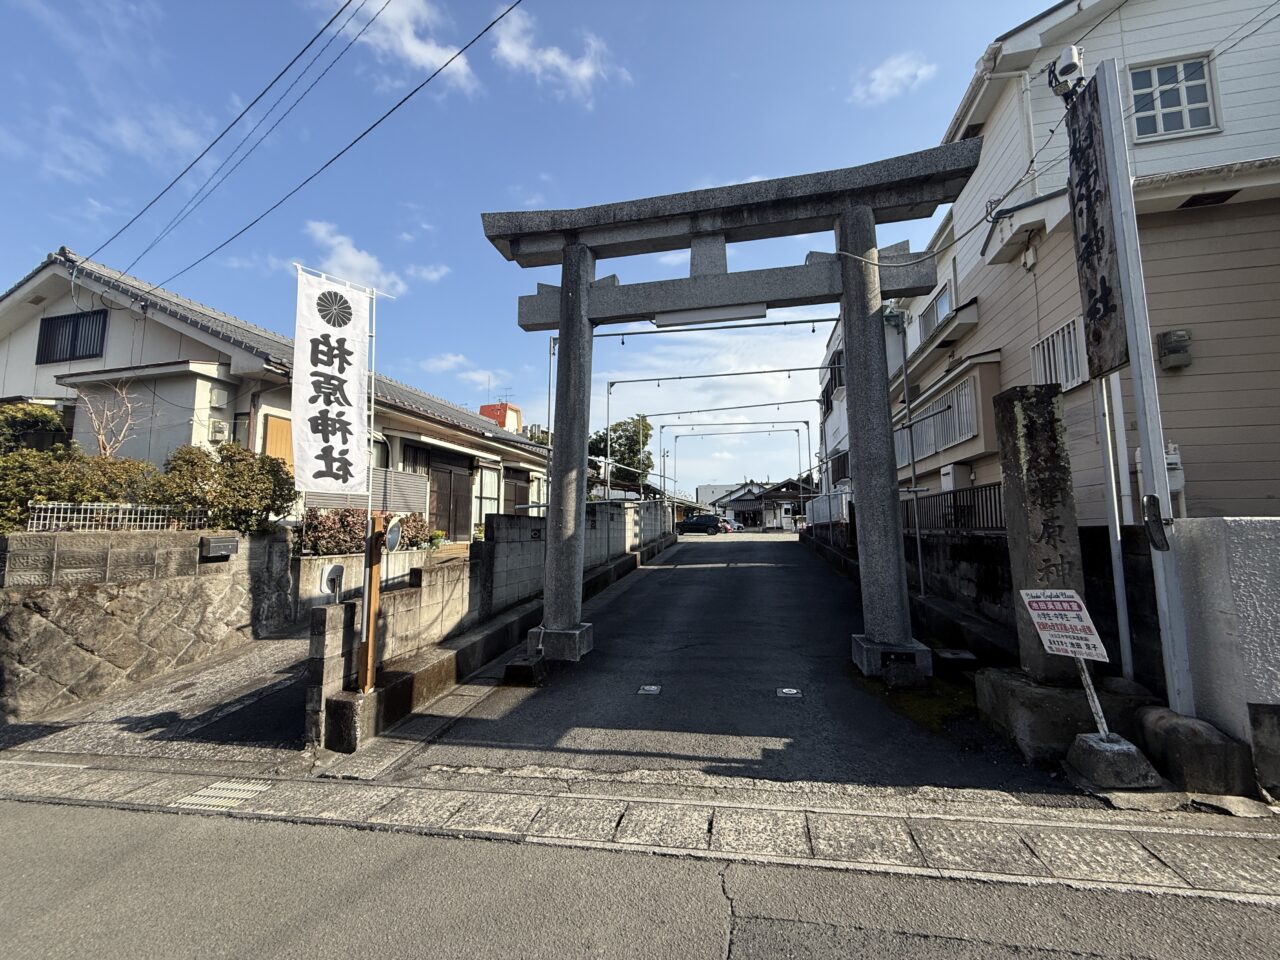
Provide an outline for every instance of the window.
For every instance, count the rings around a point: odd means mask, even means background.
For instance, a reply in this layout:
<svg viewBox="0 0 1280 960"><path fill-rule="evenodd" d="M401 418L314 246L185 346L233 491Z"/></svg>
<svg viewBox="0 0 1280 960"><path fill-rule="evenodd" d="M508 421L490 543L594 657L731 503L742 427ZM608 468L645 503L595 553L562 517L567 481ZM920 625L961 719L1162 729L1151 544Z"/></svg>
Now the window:
<svg viewBox="0 0 1280 960"><path fill-rule="evenodd" d="M832 355L829 366L834 368L829 371L831 375L831 382L834 390L844 386L844 355L843 350L837 350Z"/></svg>
<svg viewBox="0 0 1280 960"><path fill-rule="evenodd" d="M106 309L72 314L41 318L38 339L36 364L44 364L102 357L104 348L107 316Z"/></svg>
<svg viewBox="0 0 1280 960"><path fill-rule="evenodd" d="M1210 95L1207 59L1198 58L1172 63L1148 66L1130 70L1130 82L1133 102L1132 106L1136 137L1143 138L1185 133L1215 128Z"/></svg>
<svg viewBox="0 0 1280 960"><path fill-rule="evenodd" d="M950 286L945 284L938 294L920 316L920 342L924 343L938 327L942 325L951 311L950 294Z"/></svg>
<svg viewBox="0 0 1280 960"><path fill-rule="evenodd" d="M473 504L473 523L478 524L483 524L485 517L491 514L496 514L500 512L500 496L501 488L499 470L483 467L480 471Z"/></svg>
<svg viewBox="0 0 1280 960"><path fill-rule="evenodd" d="M1031 353L1033 374L1036 384L1059 384L1065 392L1088 381L1088 374L1082 317L1077 317L1053 331L1032 346Z"/></svg>

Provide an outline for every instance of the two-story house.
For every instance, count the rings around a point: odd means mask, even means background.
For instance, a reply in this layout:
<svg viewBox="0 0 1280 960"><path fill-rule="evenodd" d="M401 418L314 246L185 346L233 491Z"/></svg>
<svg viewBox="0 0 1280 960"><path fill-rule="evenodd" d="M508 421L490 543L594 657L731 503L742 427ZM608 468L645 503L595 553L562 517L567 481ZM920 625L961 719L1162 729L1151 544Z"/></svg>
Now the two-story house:
<svg viewBox="0 0 1280 960"><path fill-rule="evenodd" d="M73 438L90 453L99 452L93 414L113 413L126 429L114 454L162 463L175 448L185 444L209 446L228 440L292 462L290 403L293 340L61 249L49 256L0 297L0 398L46 403L63 410ZM487 513L510 513L543 501L548 449L473 412L380 375L376 387L374 507L395 512L420 512L454 541L468 541ZM366 499L307 494L305 506L364 506Z"/></svg>
<svg viewBox="0 0 1280 960"><path fill-rule="evenodd" d="M1049 382L1062 385L1079 517L1084 525L1106 522L1105 427L1085 364L1078 279L1066 187L1067 171L1064 102L1048 87L1048 68L1071 43L1082 49L1086 77L1106 57L1119 64L1155 353L1164 356L1156 375L1177 511L1187 516L1272 516L1280 514L1280 101L1274 96L1276 63L1280 61L1280 27L1261 0L1222 0L1211 5L1180 0L1069 0L1012 29L988 45L946 131L944 143L982 135L982 161L928 244L938 255L938 285L930 294L903 301L912 425L908 436L900 334L886 329L900 482L910 483L913 444L917 482L931 493L996 482L1000 478L992 396L1012 385ZM1117 477L1126 521L1139 490L1135 462L1137 438L1128 370L1114 376ZM826 450L839 450L845 415L838 383L823 379ZM844 472L837 457L823 471L823 491L834 490ZM838 328L828 349L829 360L840 349Z"/></svg>

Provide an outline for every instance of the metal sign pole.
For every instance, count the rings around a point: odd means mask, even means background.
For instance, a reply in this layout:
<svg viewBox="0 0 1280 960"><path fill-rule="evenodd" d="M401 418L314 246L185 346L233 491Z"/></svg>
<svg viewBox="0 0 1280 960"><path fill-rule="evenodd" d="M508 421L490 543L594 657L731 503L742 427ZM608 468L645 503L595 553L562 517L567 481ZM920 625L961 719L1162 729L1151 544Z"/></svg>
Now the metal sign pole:
<svg viewBox="0 0 1280 960"><path fill-rule="evenodd" d="M1128 305L1125 316L1141 449L1144 490L1157 495L1162 515L1171 504L1151 337L1128 154L1126 125L1116 62L1110 58L1101 62L1097 72L1100 113L1104 131L1105 156L1114 202L1114 229L1121 276ZM1166 684L1170 707L1179 714L1195 717L1195 705L1179 573L1176 561L1176 536L1168 537L1172 550L1152 549L1151 555L1165 664Z"/></svg>
<svg viewBox="0 0 1280 960"><path fill-rule="evenodd" d="M1078 669L1085 692L1099 732L1105 739L1109 740L1113 737L1110 732L1088 669L1083 658L1075 657L1074 659Z"/></svg>

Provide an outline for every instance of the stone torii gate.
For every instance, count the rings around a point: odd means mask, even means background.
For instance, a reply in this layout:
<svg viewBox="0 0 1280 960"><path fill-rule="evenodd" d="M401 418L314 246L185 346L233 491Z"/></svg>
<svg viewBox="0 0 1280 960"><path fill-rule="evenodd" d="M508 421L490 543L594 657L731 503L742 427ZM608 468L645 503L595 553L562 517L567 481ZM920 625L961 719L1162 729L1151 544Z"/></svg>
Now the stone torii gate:
<svg viewBox="0 0 1280 960"><path fill-rule="evenodd" d="M561 264L561 286L538 284L537 294L519 297L518 322L527 331L558 331L559 351L547 534L543 626L529 633L530 657L577 661L593 647L591 624L581 622L593 325L650 320L662 326L762 317L767 309L839 302L843 328L850 457L865 634L853 637L853 656L865 673L878 674L887 660L916 655L923 647L912 639L880 298L925 294L936 285L936 262L909 255L878 257L875 224L929 217L940 203L953 202L979 162L980 137L857 167L575 209L482 214L485 235L504 256L525 268ZM803 265L728 273L726 243L812 233L834 229L837 254L810 253ZM691 250L689 278L623 285L615 275L596 279L596 260L680 249Z"/></svg>

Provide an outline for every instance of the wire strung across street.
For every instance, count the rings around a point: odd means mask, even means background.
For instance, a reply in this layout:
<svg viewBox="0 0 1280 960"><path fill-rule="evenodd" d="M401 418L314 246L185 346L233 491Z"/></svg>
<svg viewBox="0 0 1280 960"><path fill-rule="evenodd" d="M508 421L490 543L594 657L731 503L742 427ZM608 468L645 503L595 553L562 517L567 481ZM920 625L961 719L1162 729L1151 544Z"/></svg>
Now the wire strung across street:
<svg viewBox="0 0 1280 960"><path fill-rule="evenodd" d="M271 115L365 6L369 0L361 0L360 4L326 42L217 167L162 229L122 272L129 273L136 264L175 230L219 189L310 93L361 37L379 18L392 0L384 0L382 5L363 25L317 76L271 125L223 175L218 177L244 145Z"/></svg>
<svg viewBox="0 0 1280 960"><path fill-rule="evenodd" d="M449 57L446 61L375 120L345 146L280 198L245 225L204 254L149 289L147 293L166 285L216 254L254 227L304 188L374 131L481 39L524 0L514 0L495 17L469 41Z"/></svg>
<svg viewBox="0 0 1280 960"><path fill-rule="evenodd" d="M157 194L120 228L88 255L88 259L92 259L121 235L141 217L170 190L232 130L284 75L288 72L313 44L322 36L353 0L346 0L342 5L307 43L226 127Z"/></svg>
<svg viewBox="0 0 1280 960"><path fill-rule="evenodd" d="M815 397L796 400L785 400L707 408L703 408L692 410L640 414L636 415L650 419L669 416L681 416L685 415L772 406L777 407L787 405L816 402L820 402L820 398Z"/></svg>

